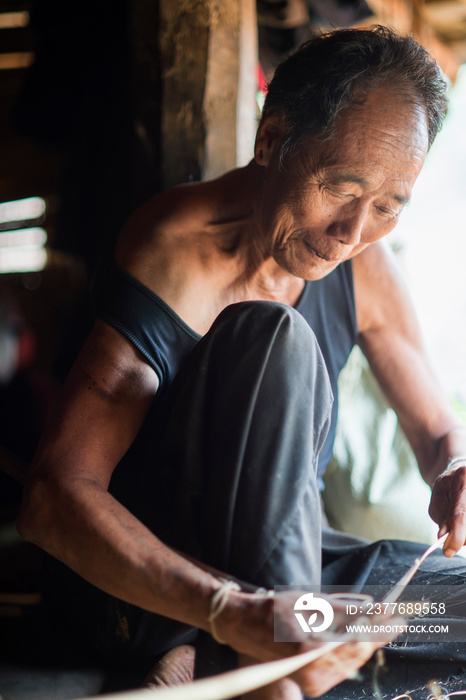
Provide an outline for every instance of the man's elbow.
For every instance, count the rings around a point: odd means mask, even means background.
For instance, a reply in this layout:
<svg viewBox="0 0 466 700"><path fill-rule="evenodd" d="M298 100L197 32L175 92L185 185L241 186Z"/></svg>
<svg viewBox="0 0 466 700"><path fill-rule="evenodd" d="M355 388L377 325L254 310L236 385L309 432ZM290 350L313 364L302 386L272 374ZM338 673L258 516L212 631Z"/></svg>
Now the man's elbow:
<svg viewBox="0 0 466 700"><path fill-rule="evenodd" d="M56 495L53 487L47 479L32 479L26 484L19 514L16 523L16 527L20 536L24 539L46 549L52 534L54 520L52 504L56 501Z"/></svg>

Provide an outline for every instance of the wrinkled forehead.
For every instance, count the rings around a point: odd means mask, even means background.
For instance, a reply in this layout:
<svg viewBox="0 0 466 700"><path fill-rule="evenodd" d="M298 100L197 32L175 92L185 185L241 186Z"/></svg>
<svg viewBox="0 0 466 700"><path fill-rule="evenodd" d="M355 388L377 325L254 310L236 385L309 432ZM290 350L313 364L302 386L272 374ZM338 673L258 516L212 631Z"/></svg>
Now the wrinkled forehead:
<svg viewBox="0 0 466 700"><path fill-rule="evenodd" d="M336 131L359 129L366 124L402 132L409 130L413 133L413 137L417 139L424 137L428 144L428 119L425 105L408 85L394 86L390 84L385 84L377 88L361 93L338 113L335 120L335 127Z"/></svg>
<svg viewBox="0 0 466 700"><path fill-rule="evenodd" d="M360 149L390 151L396 156L396 152L411 154L414 159L424 161L428 148L428 121L425 107L414 100L405 99L404 94L392 89L380 88L366 93L365 98L349 105L340 111L335 120L334 127L328 135L323 138L309 138L307 142L318 148L321 159L329 163L344 156L352 157L355 151L360 155Z"/></svg>

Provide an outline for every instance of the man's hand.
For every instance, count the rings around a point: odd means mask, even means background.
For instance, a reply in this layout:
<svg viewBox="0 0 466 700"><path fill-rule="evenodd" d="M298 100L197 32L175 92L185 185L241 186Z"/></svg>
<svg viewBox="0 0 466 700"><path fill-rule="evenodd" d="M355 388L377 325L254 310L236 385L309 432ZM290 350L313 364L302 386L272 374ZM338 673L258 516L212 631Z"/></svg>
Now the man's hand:
<svg viewBox="0 0 466 700"><path fill-rule="evenodd" d="M438 476L433 485L432 495L429 510L429 515L439 526L439 537L449 533L443 548L444 554L449 557L453 557L466 542L466 458L457 462Z"/></svg>
<svg viewBox="0 0 466 700"><path fill-rule="evenodd" d="M370 616L370 625L376 625L380 628L385 627L385 632L370 635L366 634L364 641L359 641L357 637L331 649L322 656L302 669L292 676L309 696L316 697L321 695L348 678L354 678L357 672L372 656L377 650L392 641L400 632L405 622L403 618L385 612ZM331 602L335 614L333 623L323 639L334 641L347 637L347 625L354 625L360 622L346 612L346 606L332 597ZM317 635L303 639L303 646L315 645L319 647L322 643ZM325 593L320 596L326 598ZM364 618L360 618L361 625ZM365 618L366 625L369 619Z"/></svg>
<svg viewBox="0 0 466 700"><path fill-rule="evenodd" d="M291 629L290 623L294 618L294 604L298 595L297 591L287 591L276 594L274 599L233 592L229 596L228 603L217 618L216 627L220 637L240 653L249 657L249 663L259 660L268 661L281 658L319 648L330 640L339 642L346 633L346 623L355 624L354 617L346 614L345 606L333 599L332 604L335 614L334 622L330 628L331 636L310 635L301 631L294 625L290 642L274 642L274 613L275 623L282 630ZM360 667L364 665L376 650L395 638L400 631L404 622L402 618L379 614L371 616L371 622L381 626L386 624L386 632L369 641L350 640L326 650L325 654L310 663L292 676L306 694L312 696L319 696L345 679L353 677Z"/></svg>

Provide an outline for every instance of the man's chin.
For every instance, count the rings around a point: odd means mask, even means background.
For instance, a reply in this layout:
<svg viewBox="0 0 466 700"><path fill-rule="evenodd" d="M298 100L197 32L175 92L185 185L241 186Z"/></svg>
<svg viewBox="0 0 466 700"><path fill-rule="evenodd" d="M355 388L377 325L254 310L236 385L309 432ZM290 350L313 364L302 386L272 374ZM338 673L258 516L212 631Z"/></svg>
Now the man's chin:
<svg viewBox="0 0 466 700"><path fill-rule="evenodd" d="M341 261L333 262L328 261L316 262L311 265L298 261L289 261L284 264L279 261L277 261L281 267L294 276L307 281L317 281L325 277L336 269Z"/></svg>

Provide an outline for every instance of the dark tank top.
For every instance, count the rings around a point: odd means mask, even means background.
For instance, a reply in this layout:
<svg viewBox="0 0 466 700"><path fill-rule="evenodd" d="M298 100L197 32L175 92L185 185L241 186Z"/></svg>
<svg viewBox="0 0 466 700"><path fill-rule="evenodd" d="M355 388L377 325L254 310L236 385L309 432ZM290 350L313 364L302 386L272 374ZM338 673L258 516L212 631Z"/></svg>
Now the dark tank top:
<svg viewBox="0 0 466 700"><path fill-rule="evenodd" d="M163 400L164 393L171 384L183 360L202 337L194 331L161 299L142 283L112 263L108 267L94 290L94 296L97 316L116 329L138 349L157 374L160 384L155 401ZM321 478L332 456L338 412L338 377L355 343L357 331L351 261L346 261L320 281L307 282L296 307L315 333L326 363L335 400L333 406L330 430L320 455L318 468L319 480L322 487Z"/></svg>

